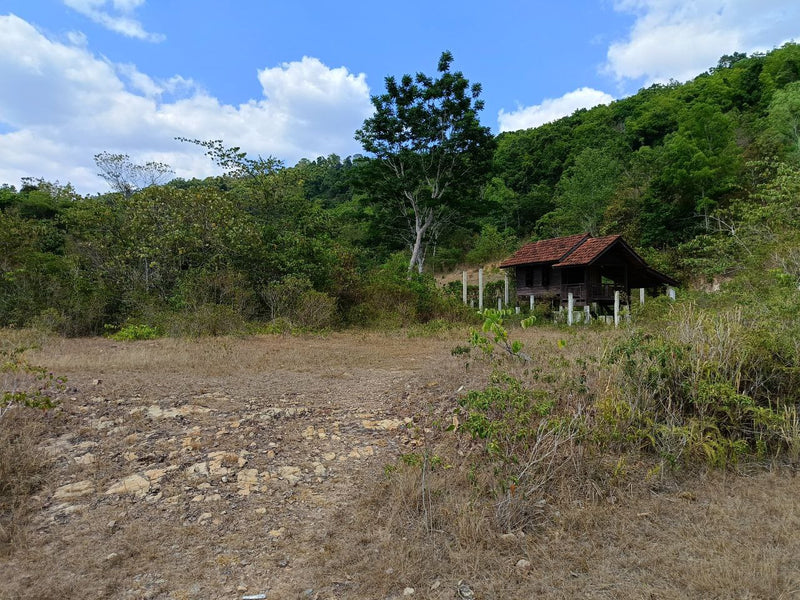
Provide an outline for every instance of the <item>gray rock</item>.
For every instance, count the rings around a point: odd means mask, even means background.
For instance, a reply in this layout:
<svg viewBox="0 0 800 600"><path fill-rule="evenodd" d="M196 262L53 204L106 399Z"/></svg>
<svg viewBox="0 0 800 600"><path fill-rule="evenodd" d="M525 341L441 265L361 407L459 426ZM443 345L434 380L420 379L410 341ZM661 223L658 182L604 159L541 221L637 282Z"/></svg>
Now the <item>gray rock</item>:
<svg viewBox="0 0 800 600"><path fill-rule="evenodd" d="M53 498L59 500L66 500L81 497L95 492L95 484L90 480L84 480L74 483L65 485L58 488L54 493Z"/></svg>
<svg viewBox="0 0 800 600"><path fill-rule="evenodd" d="M106 495L123 494L145 494L150 488L150 481L145 477L138 474L134 474L118 481L109 488L105 493Z"/></svg>

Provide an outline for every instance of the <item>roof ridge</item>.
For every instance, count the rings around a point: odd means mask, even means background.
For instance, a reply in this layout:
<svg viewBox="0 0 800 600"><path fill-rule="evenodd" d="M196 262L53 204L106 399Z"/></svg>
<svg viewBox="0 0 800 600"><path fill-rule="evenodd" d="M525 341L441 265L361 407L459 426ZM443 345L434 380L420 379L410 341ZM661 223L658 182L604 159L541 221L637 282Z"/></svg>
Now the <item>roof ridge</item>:
<svg viewBox="0 0 800 600"><path fill-rule="evenodd" d="M568 255L552 266L558 268L569 266L589 265L595 261L617 243L621 242L630 254L636 259L641 262L642 260L629 245L627 245L621 235L614 235L587 238L585 242Z"/></svg>
<svg viewBox="0 0 800 600"><path fill-rule="evenodd" d="M582 235L584 236L570 249L555 262L559 263L562 262L572 254L579 248L584 245L587 241L591 239L596 239L588 232Z"/></svg>
<svg viewBox="0 0 800 600"><path fill-rule="evenodd" d="M573 235L534 241L526 243L511 256L501 262L499 266L503 268L525 264L535 264L554 263L559 261L592 236L588 233L573 234Z"/></svg>

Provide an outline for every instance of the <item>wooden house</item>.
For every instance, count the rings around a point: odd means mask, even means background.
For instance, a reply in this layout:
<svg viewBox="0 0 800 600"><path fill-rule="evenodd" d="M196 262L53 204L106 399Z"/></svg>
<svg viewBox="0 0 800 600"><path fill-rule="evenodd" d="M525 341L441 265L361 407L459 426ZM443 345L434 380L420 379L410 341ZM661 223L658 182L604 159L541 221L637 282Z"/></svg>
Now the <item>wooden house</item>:
<svg viewBox="0 0 800 600"><path fill-rule="evenodd" d="M501 263L499 267L514 270L517 296L549 299L555 304L567 305L568 294L572 293L575 306L586 306L609 307L614 303L614 291L620 291L630 298L631 288L645 288L654 293L679 284L676 280L653 269L618 235L593 237L589 234L580 234L539 241L527 244Z"/></svg>

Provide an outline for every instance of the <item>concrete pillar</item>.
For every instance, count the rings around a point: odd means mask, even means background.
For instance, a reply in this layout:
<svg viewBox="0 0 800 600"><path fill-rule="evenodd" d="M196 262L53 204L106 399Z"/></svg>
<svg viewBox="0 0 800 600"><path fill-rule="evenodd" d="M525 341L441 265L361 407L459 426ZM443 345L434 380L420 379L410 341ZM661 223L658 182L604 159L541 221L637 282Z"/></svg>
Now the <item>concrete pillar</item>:
<svg viewBox="0 0 800 600"><path fill-rule="evenodd" d="M463 270L462 275L462 296L463 304L466 305L467 303L468 283L468 279L467 272Z"/></svg>
<svg viewBox="0 0 800 600"><path fill-rule="evenodd" d="M509 304L509 281L508 274L506 271L505 275L504 284L504 304L507 308Z"/></svg>
<svg viewBox="0 0 800 600"><path fill-rule="evenodd" d="M479 281L478 285L479 287L478 293L479 291L479 296L478 300L479 304L479 311L483 312L484 304L484 289L483 274L483 270L481 267L478 272Z"/></svg>
<svg viewBox="0 0 800 600"><path fill-rule="evenodd" d="M567 319L567 324L572 327L573 321L574 298L572 293L569 293L568 296Z"/></svg>
<svg viewBox="0 0 800 600"><path fill-rule="evenodd" d="M640 305L644 305L645 301L645 288L640 288L639 291L639 295Z"/></svg>
<svg viewBox="0 0 800 600"><path fill-rule="evenodd" d="M614 293L614 323L615 327L619 327L620 315L620 293L617 289Z"/></svg>
<svg viewBox="0 0 800 600"><path fill-rule="evenodd" d="M676 294L675 289L671 287L667 287L667 294L670 299L671 300L675 300L676 296Z"/></svg>

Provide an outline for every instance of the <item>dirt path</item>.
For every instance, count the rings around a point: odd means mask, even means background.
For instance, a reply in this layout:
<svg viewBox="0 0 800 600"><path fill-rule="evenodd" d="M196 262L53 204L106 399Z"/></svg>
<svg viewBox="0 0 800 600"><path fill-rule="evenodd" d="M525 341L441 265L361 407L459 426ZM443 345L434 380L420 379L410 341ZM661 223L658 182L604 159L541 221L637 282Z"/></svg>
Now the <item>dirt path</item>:
<svg viewBox="0 0 800 600"><path fill-rule="evenodd" d="M347 581L321 581L317 567L332 533L326 525L348 508L366 483L381 475L383 467L412 445L407 425L422 398L446 392L434 378L446 365L453 340L412 340L402 336L341 334L321 340L273 337L192 341L170 340L121 344L102 339L55 341L35 356L35 361L69 377L70 390L52 424L53 436L44 443L56 462L48 484L39 496L41 506L25 549L15 553L0 587L1 597L72 598L234 598L266 592L268 598L332 598L347 587Z"/></svg>

